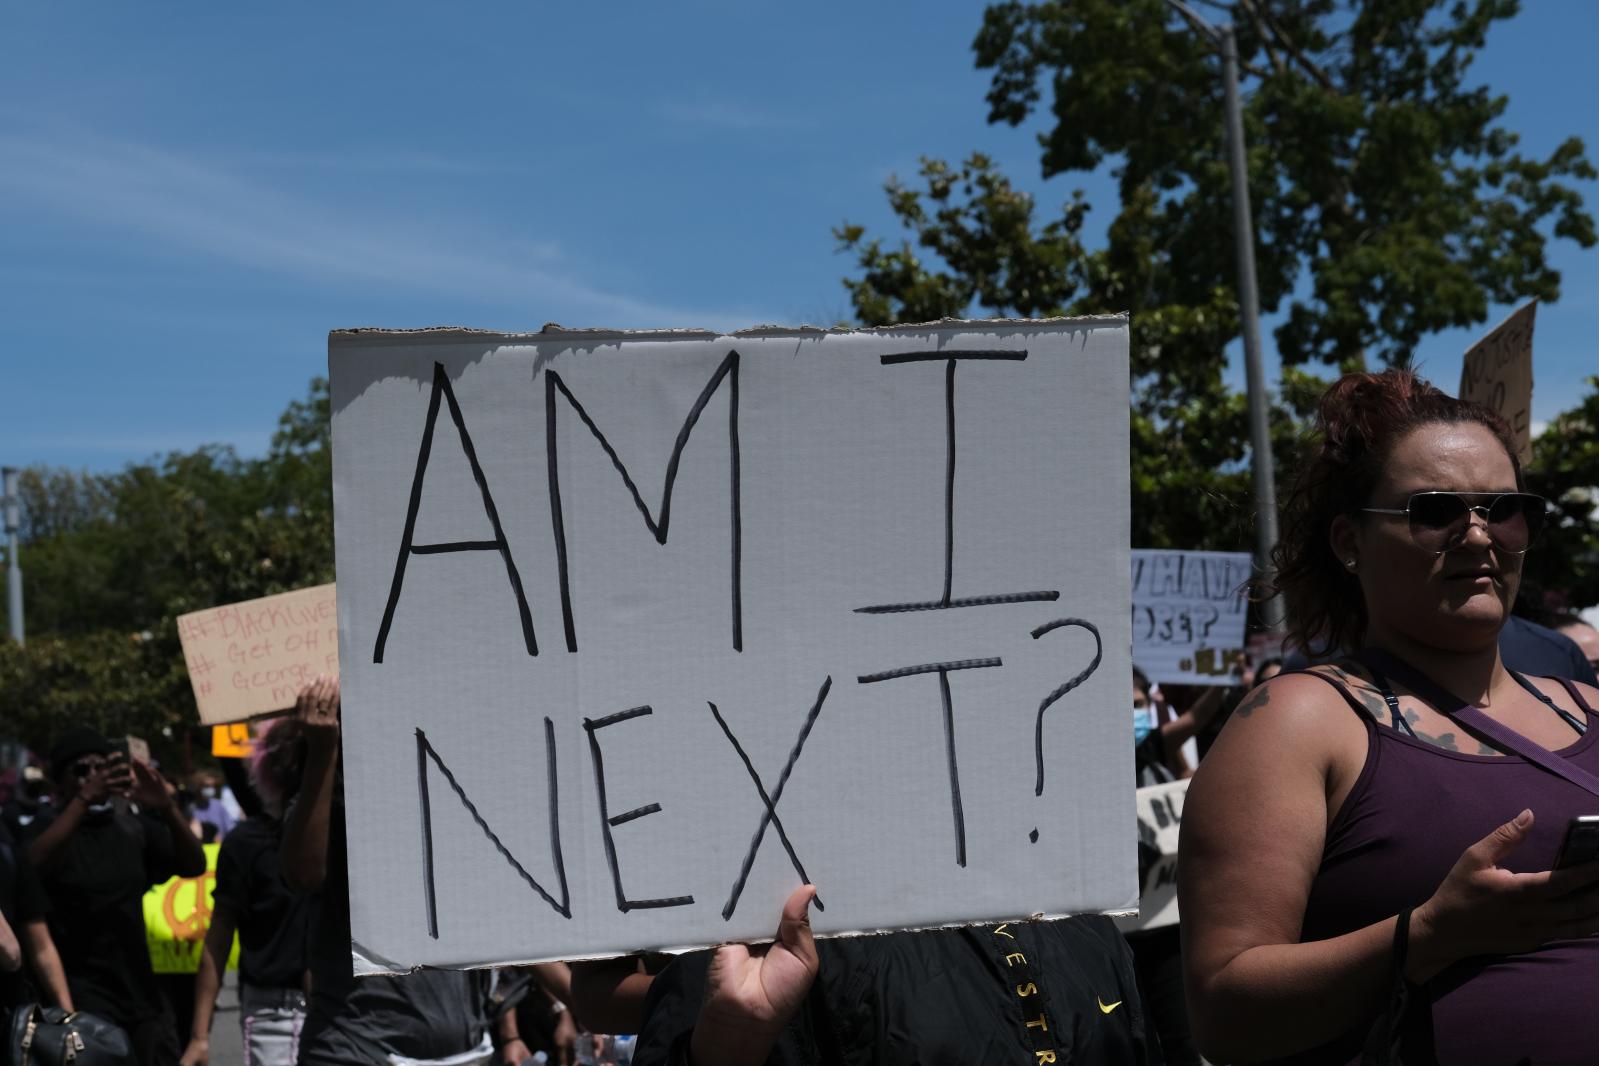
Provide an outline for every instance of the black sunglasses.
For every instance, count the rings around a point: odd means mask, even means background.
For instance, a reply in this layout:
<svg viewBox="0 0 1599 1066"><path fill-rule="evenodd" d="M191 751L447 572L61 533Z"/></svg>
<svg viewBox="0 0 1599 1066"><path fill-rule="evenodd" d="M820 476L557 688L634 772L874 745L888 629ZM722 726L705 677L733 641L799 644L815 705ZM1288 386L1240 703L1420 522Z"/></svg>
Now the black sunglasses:
<svg viewBox="0 0 1599 1066"><path fill-rule="evenodd" d="M1520 555L1526 552L1543 528L1547 507L1544 497L1527 493L1461 493L1446 491L1430 491L1413 494L1404 509L1365 507L1360 510L1370 513L1408 516L1411 535L1419 547L1439 555L1463 544L1471 525L1471 515L1482 516L1488 536L1496 547L1510 554ZM1483 502L1468 503L1468 496Z"/></svg>
<svg viewBox="0 0 1599 1066"><path fill-rule="evenodd" d="M76 778L86 778L95 771L105 768L108 764L105 760L101 759L90 760L86 759L74 762L70 768Z"/></svg>

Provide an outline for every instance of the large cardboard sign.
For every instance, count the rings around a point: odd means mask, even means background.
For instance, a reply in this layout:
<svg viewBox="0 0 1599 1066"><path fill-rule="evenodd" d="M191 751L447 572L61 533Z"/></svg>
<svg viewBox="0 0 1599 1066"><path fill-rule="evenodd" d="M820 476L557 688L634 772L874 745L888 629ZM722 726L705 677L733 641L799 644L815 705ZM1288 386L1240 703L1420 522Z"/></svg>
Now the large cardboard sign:
<svg viewBox="0 0 1599 1066"><path fill-rule="evenodd" d="M1133 662L1156 683L1223 685L1237 683L1232 671L1234 658L1244 650L1248 595L1244 587L1253 574L1248 553L1138 549L1132 552L1132 612Z"/></svg>
<svg viewBox="0 0 1599 1066"><path fill-rule="evenodd" d="M1525 464L1531 461L1531 405L1533 385L1532 346L1537 303L1535 299L1518 309L1467 351L1464 357L1459 397L1488 405L1506 419L1516 436L1520 461Z"/></svg>
<svg viewBox="0 0 1599 1066"><path fill-rule="evenodd" d="M329 337L353 945L363 970L571 958L771 937L784 898L807 878L820 889L813 928L824 934L1130 908L1136 895L1132 808L1128 607L1128 329L1122 316L1042 322L953 322L878 331L596 332L351 331Z"/></svg>
<svg viewBox="0 0 1599 1066"><path fill-rule="evenodd" d="M337 675L339 658L334 584L328 584L182 615L176 621L201 723L213 725L238 721L291 708L301 688L320 674Z"/></svg>
<svg viewBox="0 0 1599 1066"><path fill-rule="evenodd" d="M1177 893L1178 849L1183 809L1189 780L1137 788L1138 833L1140 844L1140 870L1141 894L1138 915L1118 917L1117 924L1125 932L1143 931L1177 924L1179 920Z"/></svg>

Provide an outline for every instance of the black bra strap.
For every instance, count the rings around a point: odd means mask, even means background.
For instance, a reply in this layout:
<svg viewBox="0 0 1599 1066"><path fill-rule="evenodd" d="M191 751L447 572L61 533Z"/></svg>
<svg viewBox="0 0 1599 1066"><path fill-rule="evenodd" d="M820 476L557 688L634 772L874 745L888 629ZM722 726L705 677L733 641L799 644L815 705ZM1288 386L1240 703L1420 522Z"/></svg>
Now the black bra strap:
<svg viewBox="0 0 1599 1066"><path fill-rule="evenodd" d="M1371 674L1373 681L1390 709L1393 727L1397 731L1415 738L1416 734L1410 724L1403 716L1398 699L1387 679L1380 671L1369 663L1364 663L1365 667Z"/></svg>
<svg viewBox="0 0 1599 1066"><path fill-rule="evenodd" d="M1576 704L1585 714L1590 716L1599 715L1598 711L1587 702L1574 682L1569 679L1561 677L1552 678L1562 685Z"/></svg>
<svg viewBox="0 0 1599 1066"><path fill-rule="evenodd" d="M1586 732L1586 723L1578 719L1565 709L1560 707L1527 678L1518 672L1507 668L1507 671L1519 685L1552 710L1568 725L1580 735ZM1586 711L1587 709L1582 701L1578 700L1578 706Z"/></svg>

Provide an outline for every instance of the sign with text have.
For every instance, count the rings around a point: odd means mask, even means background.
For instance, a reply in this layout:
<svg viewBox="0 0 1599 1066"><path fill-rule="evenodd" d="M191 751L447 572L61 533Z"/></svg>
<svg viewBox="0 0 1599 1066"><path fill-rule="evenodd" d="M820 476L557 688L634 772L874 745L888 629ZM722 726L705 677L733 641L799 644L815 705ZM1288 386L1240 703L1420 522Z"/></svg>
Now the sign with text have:
<svg viewBox="0 0 1599 1066"><path fill-rule="evenodd" d="M339 658L334 584L329 584L185 614L177 619L178 633L202 725L234 722L291 708L302 686L320 674L337 675Z"/></svg>
<svg viewBox="0 0 1599 1066"><path fill-rule="evenodd" d="M1459 398L1484 404L1505 418L1516 438L1519 458L1523 466L1531 461L1531 406L1533 385L1532 348L1537 302L1533 300L1519 308L1466 352L1463 361Z"/></svg>
<svg viewBox="0 0 1599 1066"><path fill-rule="evenodd" d="M1129 750L1127 319L1112 317L1044 322L945 323L880 331L612 332L340 331L329 338L353 941L362 970L562 959L770 937L786 895L807 878L820 889L812 924L820 934L1131 908L1137 895Z"/></svg>
<svg viewBox="0 0 1599 1066"><path fill-rule="evenodd" d="M1155 683L1219 685L1234 684L1233 661L1244 649L1247 602L1245 586L1253 574L1248 553L1138 549L1132 553L1132 620L1133 662Z"/></svg>

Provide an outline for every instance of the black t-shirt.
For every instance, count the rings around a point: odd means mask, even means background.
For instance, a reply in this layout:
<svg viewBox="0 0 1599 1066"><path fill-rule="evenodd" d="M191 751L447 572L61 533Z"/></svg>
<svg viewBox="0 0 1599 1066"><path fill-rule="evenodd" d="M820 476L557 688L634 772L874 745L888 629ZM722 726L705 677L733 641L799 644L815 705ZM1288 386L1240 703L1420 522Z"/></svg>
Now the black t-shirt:
<svg viewBox="0 0 1599 1066"><path fill-rule="evenodd" d="M23 923L47 919L50 910L49 901L23 849L4 826L0 824L0 913L21 940ZM34 999L25 967L14 973L0 972L0 1008L18 1006Z"/></svg>
<svg viewBox="0 0 1599 1066"><path fill-rule="evenodd" d="M88 814L39 875L52 904L49 926L62 961L75 1006L127 1026L163 1013L163 1000L154 978L146 937L142 900L147 889L176 875L175 842L166 824L117 804L109 812ZM30 840L47 829L54 817L43 815L30 826Z"/></svg>
<svg viewBox="0 0 1599 1066"><path fill-rule="evenodd" d="M242 820L224 838L218 855L214 896L216 907L228 907L236 918L240 949L240 978L254 987L297 990L303 988L303 976L308 967L307 946L315 904L311 896L293 893L283 881L280 864L281 823L264 816Z"/></svg>
<svg viewBox="0 0 1599 1066"><path fill-rule="evenodd" d="M337 802L331 814L326 879L320 894L309 954L313 990L300 1044L300 1066L372 1066L385 1060L385 1051L420 1059L446 1058L474 1048L485 1034L488 971L421 970L402 976L354 977L352 968L347 846L343 805Z"/></svg>

